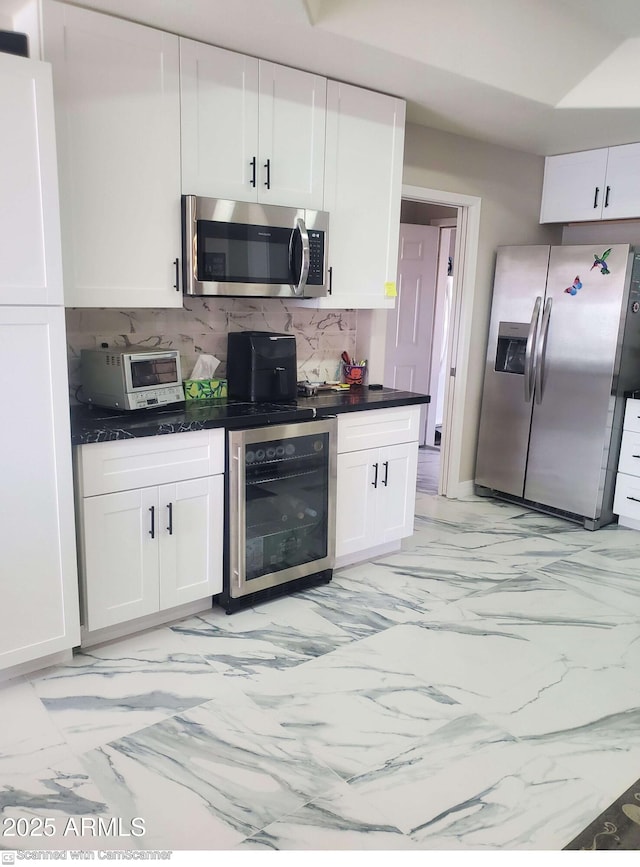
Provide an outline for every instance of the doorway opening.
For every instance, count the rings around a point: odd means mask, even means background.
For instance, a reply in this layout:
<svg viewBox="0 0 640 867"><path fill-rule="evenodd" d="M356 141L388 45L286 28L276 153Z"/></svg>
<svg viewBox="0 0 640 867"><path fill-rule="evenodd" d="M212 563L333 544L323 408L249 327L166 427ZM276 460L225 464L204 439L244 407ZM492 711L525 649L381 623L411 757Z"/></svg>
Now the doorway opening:
<svg viewBox="0 0 640 867"><path fill-rule="evenodd" d="M425 409L421 423L419 485L428 492L454 498L468 494L468 483L459 481L464 417L464 388L466 380L479 228L480 198L403 185L396 309L388 314L385 351L385 385L431 394L431 402ZM407 276L403 277L403 258L408 266L411 259L431 259L424 276L418 276L407 269ZM414 356L411 360L403 356L410 344ZM417 255L421 243L424 255Z"/></svg>

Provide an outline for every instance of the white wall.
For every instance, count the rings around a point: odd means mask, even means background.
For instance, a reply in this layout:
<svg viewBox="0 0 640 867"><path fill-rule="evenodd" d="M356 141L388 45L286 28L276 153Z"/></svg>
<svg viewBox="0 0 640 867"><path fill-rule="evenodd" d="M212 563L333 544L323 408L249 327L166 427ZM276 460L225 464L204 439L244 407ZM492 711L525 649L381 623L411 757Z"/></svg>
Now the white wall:
<svg viewBox="0 0 640 867"><path fill-rule="evenodd" d="M562 245L583 244L595 244L628 243L640 247L640 221L629 220L620 222L616 221L575 224L564 226L562 233Z"/></svg>
<svg viewBox="0 0 640 867"><path fill-rule="evenodd" d="M404 184L472 196L481 197L480 231L472 332L470 341L469 374L465 389L465 411L460 479L451 481L465 482L474 478L478 424L485 359L496 248L501 245L547 243L560 243L560 227L542 226L538 224L544 164L544 158L408 123L406 131L403 180Z"/></svg>

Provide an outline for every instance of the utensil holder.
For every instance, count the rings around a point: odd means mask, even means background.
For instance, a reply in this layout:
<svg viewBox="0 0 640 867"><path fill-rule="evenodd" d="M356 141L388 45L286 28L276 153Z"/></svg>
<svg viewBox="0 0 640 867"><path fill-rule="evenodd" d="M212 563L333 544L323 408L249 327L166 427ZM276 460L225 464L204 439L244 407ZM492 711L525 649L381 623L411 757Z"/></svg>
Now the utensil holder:
<svg viewBox="0 0 640 867"><path fill-rule="evenodd" d="M348 364L342 361L341 368L341 373L343 382L353 386L364 386L367 371L366 364L359 365L355 364Z"/></svg>

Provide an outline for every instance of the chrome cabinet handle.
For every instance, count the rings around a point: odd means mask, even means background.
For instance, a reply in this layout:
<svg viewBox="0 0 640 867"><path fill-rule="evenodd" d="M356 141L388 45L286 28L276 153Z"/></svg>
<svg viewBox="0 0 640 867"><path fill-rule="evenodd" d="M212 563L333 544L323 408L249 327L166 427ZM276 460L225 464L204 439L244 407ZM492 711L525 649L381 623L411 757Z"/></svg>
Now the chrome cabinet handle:
<svg viewBox="0 0 640 867"><path fill-rule="evenodd" d="M167 503L168 515L168 524L167 528L169 535L173 535L173 506L172 502Z"/></svg>
<svg viewBox="0 0 640 867"><path fill-rule="evenodd" d="M152 539L156 538L155 537L155 506L150 506L149 510L151 514L151 524L150 528L148 532Z"/></svg>
<svg viewBox="0 0 640 867"><path fill-rule="evenodd" d="M175 273L175 280L174 287L176 291L180 291L179 270L179 260L177 257L174 261Z"/></svg>

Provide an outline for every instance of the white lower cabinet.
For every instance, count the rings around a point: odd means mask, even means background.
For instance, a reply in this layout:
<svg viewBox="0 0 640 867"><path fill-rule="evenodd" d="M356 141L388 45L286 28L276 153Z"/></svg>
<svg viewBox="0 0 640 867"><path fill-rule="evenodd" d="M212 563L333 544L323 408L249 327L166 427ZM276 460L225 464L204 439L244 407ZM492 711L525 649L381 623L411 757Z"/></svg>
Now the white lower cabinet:
<svg viewBox="0 0 640 867"><path fill-rule="evenodd" d="M336 543L336 556L348 555L401 539L412 534L415 508L415 491L417 464L417 442L385 448L354 452L338 455L337 532Z"/></svg>
<svg viewBox="0 0 640 867"><path fill-rule="evenodd" d="M402 407L345 414L338 417L337 503L336 508L336 558L343 558L361 554L364 559L367 551L412 535L414 522L418 445L419 407Z"/></svg>
<svg viewBox="0 0 640 867"><path fill-rule="evenodd" d="M623 431L616 482L613 510L619 517L618 523L622 526L640 530L640 399L628 399L626 403Z"/></svg>
<svg viewBox="0 0 640 867"><path fill-rule="evenodd" d="M79 495L80 556L83 596L84 627L90 632L169 609L219 593L222 589L224 435L222 431L201 431L79 447L76 461ZM141 476L162 482L171 477L171 482L87 496L87 491L111 490L117 477L122 485ZM205 476L187 477L202 471L203 464L215 472Z"/></svg>
<svg viewBox="0 0 640 867"><path fill-rule="evenodd" d="M0 476L3 499L0 514L0 671L27 664L56 653L69 652L80 640L70 437L67 392L68 388L64 312L62 308L0 307L0 387L11 403L11 412L6 412L0 427ZM15 372L18 358L21 371Z"/></svg>

